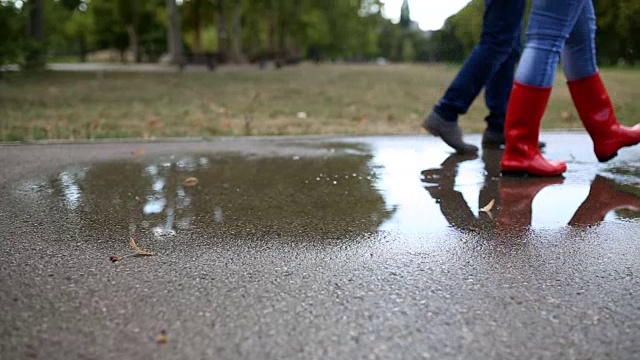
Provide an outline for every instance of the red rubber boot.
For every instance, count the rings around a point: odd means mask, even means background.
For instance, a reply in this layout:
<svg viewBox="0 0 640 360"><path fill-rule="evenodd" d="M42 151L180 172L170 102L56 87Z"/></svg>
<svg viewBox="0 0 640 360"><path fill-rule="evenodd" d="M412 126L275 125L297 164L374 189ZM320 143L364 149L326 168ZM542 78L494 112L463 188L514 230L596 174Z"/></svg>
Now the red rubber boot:
<svg viewBox="0 0 640 360"><path fill-rule="evenodd" d="M542 88L515 82L511 94L505 122L505 132L506 144L504 154L501 161L501 169L504 174L510 174L540 176L557 176L566 171L566 164L561 161L549 161L544 158L539 151L538 142L541 123L551 92L551 88Z"/></svg>
<svg viewBox="0 0 640 360"><path fill-rule="evenodd" d="M640 143L640 124L631 128L620 125L617 120L614 109L599 73L593 75L583 79L568 82L570 92L575 106L582 121L594 144L594 151L596 156L600 162L605 162L613 158L617 155L619 149L625 147L632 146Z"/></svg>

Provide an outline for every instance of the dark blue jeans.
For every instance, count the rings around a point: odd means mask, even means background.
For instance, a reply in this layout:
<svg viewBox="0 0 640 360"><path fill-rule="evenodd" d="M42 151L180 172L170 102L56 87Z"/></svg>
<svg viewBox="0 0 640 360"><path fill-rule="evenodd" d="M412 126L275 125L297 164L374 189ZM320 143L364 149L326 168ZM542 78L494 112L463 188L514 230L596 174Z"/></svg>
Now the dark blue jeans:
<svg viewBox="0 0 640 360"><path fill-rule="evenodd" d="M522 48L522 25L525 8L525 0L485 0L486 7L483 19L483 26L480 43L476 46L469 57L439 103L434 107L434 111L443 118L450 121L457 121L459 114L465 114L482 89L485 88L485 101L490 113L485 119L489 128L496 131L503 131L507 106L514 79L515 67L519 59Z"/></svg>

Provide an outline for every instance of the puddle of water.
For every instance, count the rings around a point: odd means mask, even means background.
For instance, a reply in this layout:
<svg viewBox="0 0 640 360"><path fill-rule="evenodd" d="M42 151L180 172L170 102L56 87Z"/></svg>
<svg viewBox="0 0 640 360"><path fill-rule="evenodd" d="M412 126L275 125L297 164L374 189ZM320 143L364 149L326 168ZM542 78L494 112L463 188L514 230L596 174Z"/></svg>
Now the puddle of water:
<svg viewBox="0 0 640 360"><path fill-rule="evenodd" d="M410 142L398 142L391 144L375 144L339 147L334 144L326 145L336 150L326 157L290 157L250 158L237 155L190 155L151 159L146 162L126 162L97 163L85 168L69 168L44 181L28 180L20 184L18 195L62 205L74 220L97 231L106 224L127 228L130 233L148 232L159 238L169 237L192 231L201 232L212 238L242 236L246 238L268 236L314 239L346 237L383 232L443 235L452 232L494 234L516 230L559 229L569 226L582 226L608 222L638 221L640 215L640 169L624 164L605 169L580 167L568 172L566 178L502 178L499 173L500 150L486 150L479 156L450 155L445 152L435 152ZM191 176L198 180L194 187L184 182Z"/></svg>
<svg viewBox="0 0 640 360"><path fill-rule="evenodd" d="M147 232L159 237L171 236L189 231L203 232L212 237L239 235L254 237L273 235L295 237L343 237L375 232L383 221L390 215L379 192L372 189L373 175L369 166L370 156L356 155L337 155L324 157L248 158L231 155L224 156L188 155L155 159L146 163L132 162L98 163L82 169L67 169L62 173L37 184L32 181L24 182L21 193L47 202L62 204L69 213L68 217L92 227L97 231L106 224L128 228L132 232ZM185 185L185 179L194 177L198 180L195 186Z"/></svg>
<svg viewBox="0 0 640 360"><path fill-rule="evenodd" d="M388 205L397 210L381 227L422 234L447 225L462 231L484 232L509 231L516 229L545 230L577 225L595 225L602 222L624 222L640 218L640 168L634 167L610 168L600 174L593 169L585 175L585 168L568 172L565 178L518 178L500 177L500 166L501 150L485 150L480 157L473 155L453 155L437 158L438 164L424 167L420 165L426 159L434 160L433 152L427 153L384 147L373 153L380 177L376 185ZM418 169L422 169L420 179L409 177Z"/></svg>

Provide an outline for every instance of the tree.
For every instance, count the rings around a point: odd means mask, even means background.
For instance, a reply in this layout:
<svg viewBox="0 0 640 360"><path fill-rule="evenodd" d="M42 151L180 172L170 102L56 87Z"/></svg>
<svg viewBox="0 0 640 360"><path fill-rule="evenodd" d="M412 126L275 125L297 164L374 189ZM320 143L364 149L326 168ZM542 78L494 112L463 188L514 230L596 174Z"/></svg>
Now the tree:
<svg viewBox="0 0 640 360"><path fill-rule="evenodd" d="M184 62L182 36L179 13L175 0L166 0L168 23L168 46L170 58L170 63L182 66Z"/></svg>
<svg viewBox="0 0 640 360"><path fill-rule="evenodd" d="M410 11L408 0L404 0L401 9L400 21L399 22L400 26L405 29L409 28L412 22L411 20Z"/></svg>
<svg viewBox="0 0 640 360"><path fill-rule="evenodd" d="M45 34L44 24L45 6L44 0L32 0L26 3L29 15L28 28L27 27L29 41L27 43L26 58L25 66L30 69L43 68L45 63L45 59L44 56L46 51Z"/></svg>
<svg viewBox="0 0 640 360"><path fill-rule="evenodd" d="M108 0L92 0L89 7L89 10L92 16L93 22L94 41L97 49L117 49L120 53L121 61L125 61L125 53L129 45L129 37L126 30L126 25L123 19L119 15L115 3Z"/></svg>
<svg viewBox="0 0 640 360"><path fill-rule="evenodd" d="M640 30L640 4L635 0L621 0L618 2L619 6L619 18L617 22L616 30L621 36L622 47L620 57L624 60L627 65L633 66L637 57L638 57L637 52L640 52L640 40L637 35Z"/></svg>
<svg viewBox="0 0 640 360"><path fill-rule="evenodd" d="M0 4L0 34L4 34L0 38L0 66L13 63L20 63L23 59L23 51L25 46L26 30L26 20L24 12L16 8L13 3Z"/></svg>

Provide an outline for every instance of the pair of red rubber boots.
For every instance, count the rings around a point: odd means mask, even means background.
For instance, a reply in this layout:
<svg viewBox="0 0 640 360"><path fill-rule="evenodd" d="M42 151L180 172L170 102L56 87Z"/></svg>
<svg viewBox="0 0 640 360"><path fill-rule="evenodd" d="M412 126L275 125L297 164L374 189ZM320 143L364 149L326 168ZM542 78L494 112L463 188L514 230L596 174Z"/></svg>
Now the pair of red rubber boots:
<svg viewBox="0 0 640 360"><path fill-rule="evenodd" d="M566 162L554 160L546 160L540 153L538 145L541 122L551 94L551 88L544 88L531 86L516 82L513 87L507 113L505 128L506 145L503 157L501 161L501 169L504 174L515 174L537 176L557 176L566 171ZM595 154L600 162L605 162L616 156L620 148L631 146L640 143L640 124L630 128L620 125L616 118L614 109L600 75L597 73L589 77L575 81L568 82L570 92L575 106L586 129L593 141Z"/></svg>

